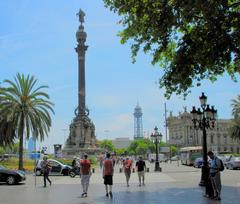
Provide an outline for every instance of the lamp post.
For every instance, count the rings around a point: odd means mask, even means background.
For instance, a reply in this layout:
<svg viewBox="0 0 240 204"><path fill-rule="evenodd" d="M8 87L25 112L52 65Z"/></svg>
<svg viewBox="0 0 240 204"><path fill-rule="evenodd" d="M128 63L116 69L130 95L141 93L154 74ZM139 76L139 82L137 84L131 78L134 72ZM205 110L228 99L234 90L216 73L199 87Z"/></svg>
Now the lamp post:
<svg viewBox="0 0 240 204"><path fill-rule="evenodd" d="M207 141L206 137L207 137L206 129L212 129L215 127L215 123L217 116L217 111L213 106L207 105L207 97L206 97L203 92L202 94L199 98L200 100L201 108L196 109L194 105L193 108L191 112L192 117L192 121L196 130L201 129L203 133L202 147L203 153L203 162L202 171L201 180L199 184L201 186L205 186L206 183L209 176L208 156L207 155Z"/></svg>
<svg viewBox="0 0 240 204"><path fill-rule="evenodd" d="M155 132L151 134L151 138L152 140L155 144L156 149L154 150L156 150L156 154L155 167L155 171L159 171L161 172L162 170L159 163L159 150L158 145L161 141L162 137L162 134L158 132L158 130L157 126L155 126L154 131Z"/></svg>

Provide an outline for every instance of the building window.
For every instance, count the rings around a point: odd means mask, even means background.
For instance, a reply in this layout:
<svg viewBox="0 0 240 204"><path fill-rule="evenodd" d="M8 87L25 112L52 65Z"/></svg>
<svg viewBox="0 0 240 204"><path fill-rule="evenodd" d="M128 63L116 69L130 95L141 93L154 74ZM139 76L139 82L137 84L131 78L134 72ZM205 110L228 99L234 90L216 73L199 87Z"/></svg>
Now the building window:
<svg viewBox="0 0 240 204"><path fill-rule="evenodd" d="M237 152L239 155L239 147L237 147Z"/></svg>
<svg viewBox="0 0 240 204"><path fill-rule="evenodd" d="M227 137L228 136L224 135L224 143L227 144Z"/></svg>
<svg viewBox="0 0 240 204"><path fill-rule="evenodd" d="M214 136L215 135L211 134L211 144L215 143L214 142Z"/></svg>
<svg viewBox="0 0 240 204"><path fill-rule="evenodd" d="M227 147L224 147L224 151L226 152L227 151Z"/></svg>

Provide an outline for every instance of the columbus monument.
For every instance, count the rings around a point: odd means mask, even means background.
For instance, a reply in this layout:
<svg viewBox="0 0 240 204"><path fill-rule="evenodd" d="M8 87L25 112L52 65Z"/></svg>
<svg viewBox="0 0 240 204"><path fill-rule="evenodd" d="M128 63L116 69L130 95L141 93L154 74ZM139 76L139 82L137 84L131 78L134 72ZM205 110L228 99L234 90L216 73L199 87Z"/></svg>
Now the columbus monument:
<svg viewBox="0 0 240 204"><path fill-rule="evenodd" d="M77 53L78 57L78 105L75 111L75 116L73 120L70 125L70 133L64 147L63 152L65 156L69 156L78 155L84 152L92 154L97 150L95 146L96 140L95 131L95 127L93 123L89 117L89 111L86 106L85 100L86 96L85 85L85 54L87 50L88 46L85 44L87 36L86 32L84 30L84 25L83 27L85 13L80 9L79 13L76 14L79 16L80 25L76 33L77 45L75 49Z"/></svg>

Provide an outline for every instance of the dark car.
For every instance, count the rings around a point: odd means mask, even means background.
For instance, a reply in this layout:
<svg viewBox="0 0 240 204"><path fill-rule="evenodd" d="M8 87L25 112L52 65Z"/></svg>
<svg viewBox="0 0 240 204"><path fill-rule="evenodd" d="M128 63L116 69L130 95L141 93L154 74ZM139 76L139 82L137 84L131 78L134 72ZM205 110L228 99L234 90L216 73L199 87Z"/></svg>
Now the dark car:
<svg viewBox="0 0 240 204"><path fill-rule="evenodd" d="M4 168L6 167L0 166L0 182L2 182L6 183L10 185L16 184L25 180L26 180L26 177L24 172L19 170L11 170Z"/></svg>
<svg viewBox="0 0 240 204"><path fill-rule="evenodd" d="M193 167L197 168L201 168L203 164L203 158L201 157L197 158L196 158L193 164Z"/></svg>
<svg viewBox="0 0 240 204"><path fill-rule="evenodd" d="M197 158L194 160L193 167L197 168L201 168L203 165L203 159L204 158L200 157L198 158ZM210 165L210 160L208 157L208 165Z"/></svg>
<svg viewBox="0 0 240 204"><path fill-rule="evenodd" d="M58 175L65 175L65 176L69 175L69 171L73 168L71 166L63 164L60 162L56 160L52 159L48 159L49 163L51 167L50 175L51 174ZM38 160L36 168L36 175L38 176L42 175L41 162L44 160Z"/></svg>

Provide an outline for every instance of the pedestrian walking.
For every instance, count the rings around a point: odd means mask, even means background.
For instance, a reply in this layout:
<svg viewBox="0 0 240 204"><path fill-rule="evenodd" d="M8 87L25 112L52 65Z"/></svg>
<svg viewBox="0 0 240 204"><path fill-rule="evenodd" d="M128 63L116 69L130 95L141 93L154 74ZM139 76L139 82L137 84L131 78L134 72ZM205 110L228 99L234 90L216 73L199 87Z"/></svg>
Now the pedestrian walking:
<svg viewBox="0 0 240 204"><path fill-rule="evenodd" d="M44 155L43 160L41 163L41 169L43 173L44 185L44 187L48 186L46 185L46 181L48 181L50 185L50 187L52 183L50 179L49 178L49 173L51 170L51 165L49 163L47 156L45 156Z"/></svg>
<svg viewBox="0 0 240 204"><path fill-rule="evenodd" d="M77 158L78 157L74 156L72 162L72 167L75 168L76 168L77 162Z"/></svg>
<svg viewBox="0 0 240 204"><path fill-rule="evenodd" d="M84 160L83 158L80 162L81 179L82 188L83 190L82 197L87 197L87 193L89 185L91 173L91 164L89 160L88 159L87 160L88 156L87 154L84 154Z"/></svg>
<svg viewBox="0 0 240 204"><path fill-rule="evenodd" d="M110 153L108 153L106 154L106 158L103 162L103 176L104 182L106 193L106 197L108 197L112 198L113 196L112 192L113 178L114 168L114 164L112 159L110 159Z"/></svg>
<svg viewBox="0 0 240 204"><path fill-rule="evenodd" d="M131 174L132 165L132 161L128 158L130 157L127 157L126 160L123 161L123 167L126 179L127 185L128 188L129 186L129 182Z"/></svg>
<svg viewBox="0 0 240 204"><path fill-rule="evenodd" d="M139 186L144 185L145 185L145 175L146 167L145 160L144 162L141 156L140 156L138 161L136 162L136 166L138 174L139 182Z"/></svg>
<svg viewBox="0 0 240 204"><path fill-rule="evenodd" d="M217 200L221 200L221 196L220 198L221 192L221 178L220 169L222 168L222 164L221 160L217 157L216 157L212 151L210 151L209 150L208 155L211 159L210 168L210 179L212 184L213 190L213 197L210 198Z"/></svg>

